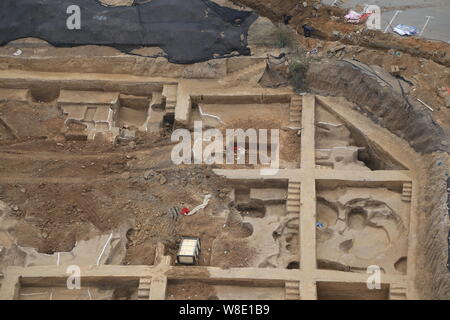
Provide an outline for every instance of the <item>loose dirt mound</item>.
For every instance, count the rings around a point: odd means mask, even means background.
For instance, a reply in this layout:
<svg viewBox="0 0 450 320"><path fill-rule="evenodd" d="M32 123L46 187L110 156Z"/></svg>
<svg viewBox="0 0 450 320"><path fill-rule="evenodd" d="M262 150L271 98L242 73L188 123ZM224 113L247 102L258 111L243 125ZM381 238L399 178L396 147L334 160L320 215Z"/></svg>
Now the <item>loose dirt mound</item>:
<svg viewBox="0 0 450 320"><path fill-rule="evenodd" d="M318 3L321 1L315 1L315 5L309 4L306 8L302 6L302 1L292 0L270 0L266 1L252 0L232 0L234 3L244 5L255 10L261 15L269 18L275 23L281 22L284 16L292 16L290 22L290 26L300 34L302 34L302 27L305 23L311 26L315 29L312 36L323 40L334 41L338 40L344 43L386 50L393 49L411 54L411 55L429 59L446 66L450 66L450 46L443 42L431 41L414 38L401 38L395 35L378 31L365 31L363 25L355 25L346 23L343 18L347 12L343 9L328 6Z"/></svg>

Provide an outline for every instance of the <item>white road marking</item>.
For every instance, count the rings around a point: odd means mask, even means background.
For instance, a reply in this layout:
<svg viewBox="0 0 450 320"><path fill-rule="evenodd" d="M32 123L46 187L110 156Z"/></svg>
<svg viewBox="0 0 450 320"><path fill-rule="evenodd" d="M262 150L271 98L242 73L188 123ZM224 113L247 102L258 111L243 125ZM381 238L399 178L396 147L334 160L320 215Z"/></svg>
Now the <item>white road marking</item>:
<svg viewBox="0 0 450 320"><path fill-rule="evenodd" d="M402 12L401 10L397 10L389 23L384 31L385 34L391 26L396 17L398 16L400 12Z"/></svg>
<svg viewBox="0 0 450 320"><path fill-rule="evenodd" d="M423 36L422 35L430 20L431 19L435 17L429 16L426 17L427 19L419 35L419 36Z"/></svg>

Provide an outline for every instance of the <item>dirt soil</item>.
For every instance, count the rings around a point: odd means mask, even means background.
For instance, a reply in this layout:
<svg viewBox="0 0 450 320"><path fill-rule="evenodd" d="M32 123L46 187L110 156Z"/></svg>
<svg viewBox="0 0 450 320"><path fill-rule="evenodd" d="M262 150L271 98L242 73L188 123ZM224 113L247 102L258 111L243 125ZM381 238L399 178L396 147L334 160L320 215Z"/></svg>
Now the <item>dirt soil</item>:
<svg viewBox="0 0 450 320"><path fill-rule="evenodd" d="M308 1L308 7L304 8L298 0L269 0L264 2L256 0L233 0L233 2L255 9L260 15L267 17L274 23L279 24L282 20L283 15L293 16L289 25L296 35L296 40L309 51L317 48L317 53L311 54L311 58L318 61L349 58L353 58L365 63L378 65L382 67L388 72L392 72L392 67L399 67L398 75L413 83L410 94L413 99L418 98L434 109L431 116L443 127L450 128L450 109L446 106L447 100L450 96L450 47L447 43L421 39L413 37L401 37L393 34L370 30L365 30L365 25L356 25L346 23L343 18L347 11L340 8L321 5L317 11L311 4L319 1ZM312 33L312 37L308 38L303 37L302 26L305 24L311 25L316 31Z"/></svg>
<svg viewBox="0 0 450 320"><path fill-rule="evenodd" d="M170 254L174 260L180 236L200 236L202 243L201 265L210 265L213 240L222 234L241 240L241 246L234 251L239 255L240 249L247 253L246 244L239 237L240 227L225 227L226 216L219 214L228 209L230 188L224 178L216 176L211 169L204 166L174 166L170 159L172 145L169 132L139 135L134 144L116 145L103 141L65 141L57 129L62 127L63 117L55 112L51 104L31 105L16 103L0 104L0 116L16 134L17 138L5 135L0 135L0 199L12 208L12 214L19 222L17 228L10 231L16 238L19 245L37 248L40 252L49 254L60 251L70 251L78 241L116 229L130 220L133 228L128 231L128 246L124 264L153 264L156 244L160 241L166 245L166 254ZM213 195L208 206L193 216L173 216L169 214L171 208L175 207L192 209L202 203L206 194Z"/></svg>
<svg viewBox="0 0 450 320"><path fill-rule="evenodd" d="M255 10L261 15L270 19L275 23L281 22L284 15L293 16L289 23L291 27L301 34L303 25L308 24L314 28L313 37L325 40L340 40L345 43L380 49L395 49L401 51L420 57L433 60L438 63L446 66L450 66L450 47L444 42L425 40L415 38L401 37L391 34L378 31L372 31L362 32L365 26L346 23L344 17L348 11L338 7L332 7L321 4L319 0L307 1L308 5L305 9L301 2L296 0L269 0L265 1L253 0L231 0L233 3L243 5L251 8Z"/></svg>
<svg viewBox="0 0 450 320"><path fill-rule="evenodd" d="M240 128L244 130L251 128L256 130L261 129L280 129L280 159L290 162L300 162L300 154L299 149L301 138L297 134L297 130L291 130L286 127L290 125L293 126L291 123L284 121L278 119L279 115L274 113L271 118L267 118L266 120L261 120L255 121L250 119L234 121L231 125L226 124L228 129L236 129ZM270 139L270 132L268 132L268 139Z"/></svg>
<svg viewBox="0 0 450 320"><path fill-rule="evenodd" d="M167 292L166 294L167 300L212 300L216 299L216 292L215 288L211 285L207 283L199 281L183 281L178 283L169 283L167 287Z"/></svg>

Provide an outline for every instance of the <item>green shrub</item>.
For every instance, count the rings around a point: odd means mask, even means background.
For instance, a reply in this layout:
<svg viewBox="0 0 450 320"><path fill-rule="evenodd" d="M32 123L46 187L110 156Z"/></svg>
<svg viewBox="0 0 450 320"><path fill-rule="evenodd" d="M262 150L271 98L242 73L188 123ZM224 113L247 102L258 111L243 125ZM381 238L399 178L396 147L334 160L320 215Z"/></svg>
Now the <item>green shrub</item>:
<svg viewBox="0 0 450 320"><path fill-rule="evenodd" d="M305 92L307 89L306 77L306 73L308 69L309 64L309 60L306 51L300 45L296 40L292 30L281 25L272 37L276 47L290 49L286 50L289 63L289 71L291 78L291 82L296 92Z"/></svg>
<svg viewBox="0 0 450 320"><path fill-rule="evenodd" d="M291 33L287 30L280 29L275 33L275 37L276 47L281 48L293 48L295 45L295 41Z"/></svg>
<svg viewBox="0 0 450 320"><path fill-rule="evenodd" d="M297 45L294 52L290 57L289 66L289 70L291 77L291 81L294 88L297 92L303 92L307 91L307 87L306 75L309 65L309 60L304 49Z"/></svg>

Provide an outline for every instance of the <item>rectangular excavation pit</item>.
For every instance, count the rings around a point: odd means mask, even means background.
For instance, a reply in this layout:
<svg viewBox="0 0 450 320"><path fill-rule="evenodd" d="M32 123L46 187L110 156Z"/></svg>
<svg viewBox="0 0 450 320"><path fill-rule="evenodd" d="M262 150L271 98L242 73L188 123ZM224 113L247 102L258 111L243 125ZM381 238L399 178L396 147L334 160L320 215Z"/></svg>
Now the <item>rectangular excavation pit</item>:
<svg viewBox="0 0 450 320"><path fill-rule="evenodd" d="M233 204L236 208L244 217L253 218L276 217L282 217L287 214L286 210L287 188L267 187L258 187L244 188L241 186L233 190L232 198Z"/></svg>
<svg viewBox="0 0 450 320"><path fill-rule="evenodd" d="M318 300L389 300L389 285L382 284L380 289L368 289L367 284L365 283L332 282L317 282L317 296Z"/></svg>
<svg viewBox="0 0 450 320"><path fill-rule="evenodd" d="M315 157L317 166L320 167L342 170L358 170L362 171L379 170L403 170L407 168L397 161L385 150L365 136L362 130L357 128L345 119L333 113L331 108L324 105L319 102L316 107L315 114L315 136L316 152Z"/></svg>
<svg viewBox="0 0 450 320"><path fill-rule="evenodd" d="M165 113L162 98L162 92L152 92L151 95L139 95L121 94L119 99L120 105L117 118L117 126L120 128L124 127L129 128L133 128L142 132L158 132L162 126Z"/></svg>
<svg viewBox="0 0 450 320"><path fill-rule="evenodd" d="M61 129L67 140L93 140L97 135L101 135L112 142L120 133L120 127L133 127L143 132L158 132L162 126L164 111L157 110L151 111L151 105L156 107L161 104L161 94L165 82L157 81L143 82L133 78L121 80L117 78L110 79L109 75L98 75L95 79L90 77L81 79L76 74L69 80L56 78L43 73L42 78L26 77L11 78L7 77L0 79L0 93L5 92L6 101L20 101L31 105L38 105L42 107L53 107L56 101L59 109L61 109L66 123ZM82 125L82 129L78 130L68 127L74 123Z"/></svg>
<svg viewBox="0 0 450 320"><path fill-rule="evenodd" d="M29 90L27 89L4 89L0 88L0 102L7 101L14 101L27 102L28 100L29 94Z"/></svg>
<svg viewBox="0 0 450 320"><path fill-rule="evenodd" d="M58 103L64 114L67 114L67 121L74 121L83 123L87 126L88 138L91 139L98 133L106 133L110 140L114 140L121 132L121 129L125 128L133 130L132 135L138 130L142 132L157 132L161 128L164 115L164 112L158 109L162 107L161 92L153 92L149 95L134 95L116 92L89 91L69 90L62 90L58 102ZM122 133L120 137L126 140L130 138L127 133Z"/></svg>
<svg viewBox="0 0 450 320"><path fill-rule="evenodd" d="M266 103L233 103L229 101L221 103L207 103L203 101L193 105L189 127L194 128L194 122L201 122L204 130L212 128L218 129L221 133L225 144L233 141L226 141L227 131L232 129L236 133L240 128L246 135L245 142L245 146L238 146L238 139L234 139L234 148L237 153L235 163L242 157L245 164L250 164L249 160L251 152L250 150L254 150L257 164L254 168L260 167L263 161L258 152L263 151L269 157L269 161L274 162L274 154L270 154L278 145L279 151L279 156L280 168L300 168L300 123L290 121L290 102ZM272 140L277 131L279 138ZM224 165L224 168L230 167L230 165ZM210 143L204 142L205 147ZM264 133L259 132L264 129Z"/></svg>
<svg viewBox="0 0 450 320"><path fill-rule="evenodd" d="M396 275L406 275L408 245L410 204L405 197L404 191L408 184L400 182L361 182L317 181L316 245L318 268L342 271L365 273L369 265L375 265L380 267L381 272Z"/></svg>
<svg viewBox="0 0 450 320"><path fill-rule="evenodd" d="M121 106L119 110L119 112L117 124L118 127L132 127L139 128L145 125L148 113L148 108L146 109L137 109Z"/></svg>
<svg viewBox="0 0 450 320"><path fill-rule="evenodd" d="M81 280L79 288L76 282L67 277L57 278L50 278L24 278L21 280L20 287L18 291L18 300L122 300L137 299L137 295L139 279L135 277L105 277L94 279L88 277Z"/></svg>
<svg viewBox="0 0 450 320"><path fill-rule="evenodd" d="M272 183L264 182L259 182L236 184L231 195L231 209L234 210L237 219L251 231L247 237L250 247L254 248L253 266L263 268L299 269L299 263L300 244L299 235L299 216L298 212L294 213L288 211L288 186L286 182L278 181Z"/></svg>
<svg viewBox="0 0 450 320"><path fill-rule="evenodd" d="M188 280L169 280L167 286L166 299L169 300L285 300L285 292L284 283L277 281L240 281Z"/></svg>
<svg viewBox="0 0 450 320"><path fill-rule="evenodd" d="M119 92L113 92L90 91L68 90L61 90L58 100L58 105L64 115L67 115L63 131L67 139L73 139L74 136L85 135L87 139L92 140L98 135L104 135L109 141L114 141L116 136L119 134L119 130L116 126L116 122L119 105ZM85 126L85 130L82 130L77 134L72 133L72 131L78 131L72 129L73 124Z"/></svg>

